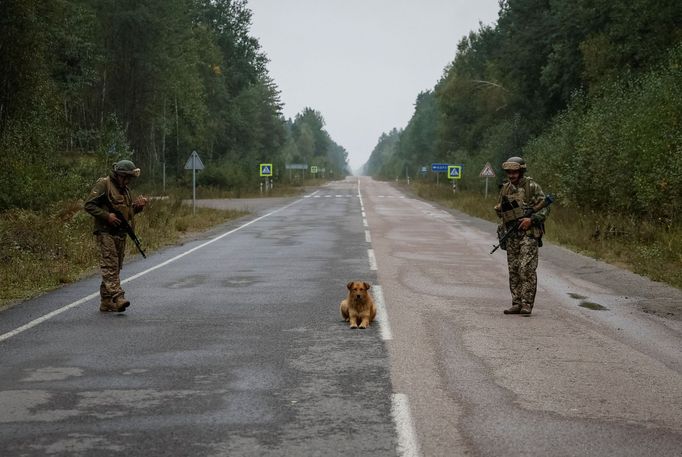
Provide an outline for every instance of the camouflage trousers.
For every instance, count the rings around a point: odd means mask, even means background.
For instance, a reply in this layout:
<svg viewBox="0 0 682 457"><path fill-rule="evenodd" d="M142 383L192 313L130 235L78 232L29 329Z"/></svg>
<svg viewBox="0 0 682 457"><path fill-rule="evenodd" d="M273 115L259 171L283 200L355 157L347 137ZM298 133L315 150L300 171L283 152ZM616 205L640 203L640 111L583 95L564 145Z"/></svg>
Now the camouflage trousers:
<svg viewBox="0 0 682 457"><path fill-rule="evenodd" d="M100 287L100 295L103 302L124 294L123 290L120 283L120 273L124 259L126 243L126 239L125 235L121 236L104 233L99 233L95 236L100 253L100 268L102 279Z"/></svg>
<svg viewBox="0 0 682 457"><path fill-rule="evenodd" d="M527 305L533 308L537 287L537 276L536 272L538 264L538 243L537 239L527 236L511 236L507 241L507 256L509 275L509 281L512 298L512 306L520 306Z"/></svg>

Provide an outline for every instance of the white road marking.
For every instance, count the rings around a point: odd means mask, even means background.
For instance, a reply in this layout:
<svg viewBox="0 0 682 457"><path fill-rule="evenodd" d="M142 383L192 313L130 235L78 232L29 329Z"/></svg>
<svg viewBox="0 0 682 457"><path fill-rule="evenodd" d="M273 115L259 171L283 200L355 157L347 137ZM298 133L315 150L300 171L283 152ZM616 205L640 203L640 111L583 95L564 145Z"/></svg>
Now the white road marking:
<svg viewBox="0 0 682 457"><path fill-rule="evenodd" d="M370 230L365 230L365 238L367 243L371 243L371 235L369 231Z"/></svg>
<svg viewBox="0 0 682 457"><path fill-rule="evenodd" d="M398 455L405 457L419 457L420 455L413 421L411 416L407 394L395 393L392 396L392 406L391 411L396 428L398 439Z"/></svg>
<svg viewBox="0 0 682 457"><path fill-rule="evenodd" d="M378 285L373 285L370 289L376 305L377 307L377 318L380 328L380 332L382 340L387 341L392 340L392 333L390 325L383 295L382 287Z"/></svg>
<svg viewBox="0 0 682 457"><path fill-rule="evenodd" d="M368 249L368 254L369 260L370 270L375 271L378 269L375 255L373 249Z"/></svg>
<svg viewBox="0 0 682 457"><path fill-rule="evenodd" d="M289 204L257 218L197 246L161 263L121 281L121 284L125 284L171 263L219 240L246 227L281 211L304 200L300 199ZM0 335L0 342L8 339L34 327L68 310L99 296L99 292L96 292L55 310L9 332ZM314 196L317 191L309 195Z"/></svg>
<svg viewBox="0 0 682 457"><path fill-rule="evenodd" d="M363 225L366 229L368 227L368 223L366 218L363 218Z"/></svg>

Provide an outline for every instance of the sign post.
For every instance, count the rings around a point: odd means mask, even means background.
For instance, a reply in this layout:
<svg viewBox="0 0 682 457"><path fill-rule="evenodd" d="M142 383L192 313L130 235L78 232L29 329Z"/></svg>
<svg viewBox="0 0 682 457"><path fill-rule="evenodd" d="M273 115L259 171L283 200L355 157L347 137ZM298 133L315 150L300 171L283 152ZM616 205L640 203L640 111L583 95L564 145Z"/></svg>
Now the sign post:
<svg viewBox="0 0 682 457"><path fill-rule="evenodd" d="M448 171L448 164L446 163L432 163L431 167L431 171L435 173L436 173L437 181L437 186L439 183L439 173Z"/></svg>
<svg viewBox="0 0 682 457"><path fill-rule="evenodd" d="M195 214L196 202L196 170L201 170L205 168L197 152L193 151L186 163L184 169L191 169L193 173L193 215Z"/></svg>
<svg viewBox="0 0 682 457"><path fill-rule="evenodd" d="M265 190L269 192L271 185L270 187L271 181L269 178L273 176L273 167L272 163L261 163L259 166L259 171L260 177L265 177ZM261 190L261 194L263 190L263 181L260 184Z"/></svg>
<svg viewBox="0 0 682 457"><path fill-rule="evenodd" d="M462 165L451 165L447 167L448 177L448 179L461 179L462 175Z"/></svg>
<svg viewBox="0 0 682 457"><path fill-rule="evenodd" d="M486 181L485 182L485 197L487 200L488 194L488 178L493 177L497 176L496 175L490 163L488 162L487 162L482 170L479 175L481 177L485 177Z"/></svg>

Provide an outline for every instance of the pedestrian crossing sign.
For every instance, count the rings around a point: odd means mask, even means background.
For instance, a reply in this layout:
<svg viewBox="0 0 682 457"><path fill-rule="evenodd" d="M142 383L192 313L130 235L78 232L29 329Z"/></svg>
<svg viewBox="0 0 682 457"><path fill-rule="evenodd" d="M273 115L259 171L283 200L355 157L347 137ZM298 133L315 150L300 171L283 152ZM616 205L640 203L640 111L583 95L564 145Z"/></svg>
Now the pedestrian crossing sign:
<svg viewBox="0 0 682 457"><path fill-rule="evenodd" d="M448 168L448 179L461 179L462 171L462 166L460 165L449 165Z"/></svg>
<svg viewBox="0 0 682 457"><path fill-rule="evenodd" d="M260 164L260 176L263 177L268 177L272 176L272 164Z"/></svg>

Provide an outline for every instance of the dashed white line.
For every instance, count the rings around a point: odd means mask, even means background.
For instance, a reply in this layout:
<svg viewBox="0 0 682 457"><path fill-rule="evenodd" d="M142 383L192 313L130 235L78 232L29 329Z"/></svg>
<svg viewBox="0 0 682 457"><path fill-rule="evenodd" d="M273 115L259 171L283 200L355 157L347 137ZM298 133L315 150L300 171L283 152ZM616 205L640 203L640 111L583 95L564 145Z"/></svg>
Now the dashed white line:
<svg viewBox="0 0 682 457"><path fill-rule="evenodd" d="M419 457L420 453L413 421L411 416L408 398L405 394L397 393L392 394L392 406L391 411L395 424L398 437L398 455L405 457Z"/></svg>
<svg viewBox="0 0 682 457"><path fill-rule="evenodd" d="M370 230L365 230L365 238L367 243L371 243L371 235L369 231Z"/></svg>
<svg viewBox="0 0 682 457"><path fill-rule="evenodd" d="M379 324L381 337L385 341L392 340L392 333L390 325L383 295L382 287L378 285L373 285L371 289L374 300L377 307L377 320Z"/></svg>
<svg viewBox="0 0 682 457"><path fill-rule="evenodd" d="M368 256L369 260L370 270L375 271L378 269L377 266L376 258L373 249L368 249Z"/></svg>

